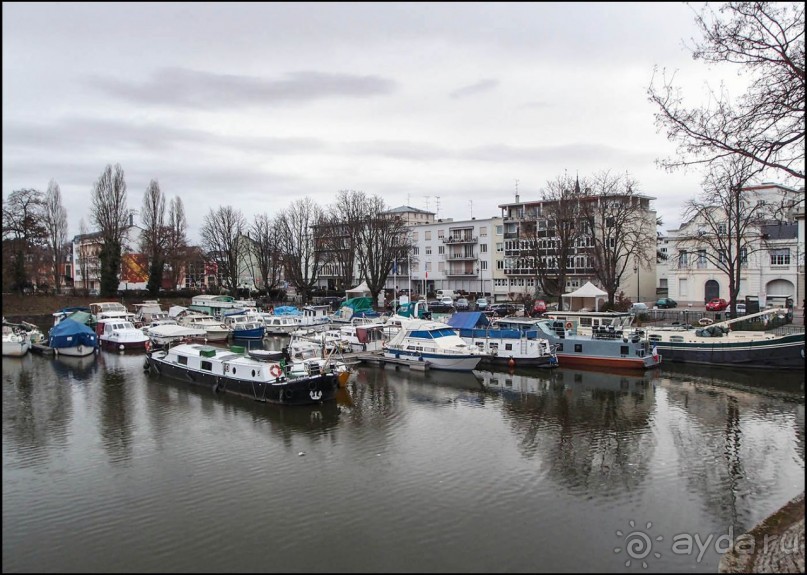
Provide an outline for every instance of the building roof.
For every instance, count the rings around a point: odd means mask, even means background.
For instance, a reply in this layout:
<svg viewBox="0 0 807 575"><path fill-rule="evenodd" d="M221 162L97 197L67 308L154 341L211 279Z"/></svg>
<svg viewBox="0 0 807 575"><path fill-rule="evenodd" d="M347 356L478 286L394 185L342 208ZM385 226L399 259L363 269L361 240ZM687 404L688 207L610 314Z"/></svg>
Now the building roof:
<svg viewBox="0 0 807 575"><path fill-rule="evenodd" d="M424 210L409 206L398 206L400 207L392 208L385 213L417 213L430 214L434 215L436 213L426 210Z"/></svg>

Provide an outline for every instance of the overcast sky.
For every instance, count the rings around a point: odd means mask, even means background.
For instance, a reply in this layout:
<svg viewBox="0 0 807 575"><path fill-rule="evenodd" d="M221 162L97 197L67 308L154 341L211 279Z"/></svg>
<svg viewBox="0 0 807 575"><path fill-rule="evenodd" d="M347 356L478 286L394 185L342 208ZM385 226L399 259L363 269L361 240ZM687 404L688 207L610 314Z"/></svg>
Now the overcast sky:
<svg viewBox="0 0 807 575"><path fill-rule="evenodd" d="M719 73L692 59L683 43L697 34L692 8L682 3L354 3L158 3L3 3L3 197L20 188L46 189L51 178L60 184L73 236L82 217L88 224L91 190L107 164L120 163L126 173L129 207L139 211L148 182L155 178L168 199L180 196L186 208L190 239L195 242L205 213L221 205L233 205L251 221L256 212L272 215L307 195L325 208L341 189L382 196L390 208L406 204L456 219L501 215L500 204L514 201L517 180L521 199L537 199L547 182L566 172L583 177L604 170L628 174L639 181L639 191L651 196L667 230L679 226L683 202L699 193L700 172L668 174L654 164L675 149L654 126L654 107L646 100L654 65L678 71L678 81L696 101Z"/></svg>

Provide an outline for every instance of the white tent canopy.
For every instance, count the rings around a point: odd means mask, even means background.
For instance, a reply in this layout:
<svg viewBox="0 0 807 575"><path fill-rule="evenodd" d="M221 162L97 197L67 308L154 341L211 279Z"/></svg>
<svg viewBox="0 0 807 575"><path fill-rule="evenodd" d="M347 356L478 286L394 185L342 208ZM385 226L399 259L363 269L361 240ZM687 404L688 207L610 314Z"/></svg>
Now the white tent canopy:
<svg viewBox="0 0 807 575"><path fill-rule="evenodd" d="M600 289L590 282L586 282L586 284L573 292L562 294L562 298L570 298L569 305L569 311L576 311L574 305L574 298L587 299L592 299L593 297L595 311L598 311L599 298L603 296L607 296L607 292ZM585 307L585 302L577 308L578 311L581 307Z"/></svg>
<svg viewBox="0 0 807 575"><path fill-rule="evenodd" d="M359 297L371 297L371 291L367 285L365 281L350 290L346 290L346 297L349 299Z"/></svg>

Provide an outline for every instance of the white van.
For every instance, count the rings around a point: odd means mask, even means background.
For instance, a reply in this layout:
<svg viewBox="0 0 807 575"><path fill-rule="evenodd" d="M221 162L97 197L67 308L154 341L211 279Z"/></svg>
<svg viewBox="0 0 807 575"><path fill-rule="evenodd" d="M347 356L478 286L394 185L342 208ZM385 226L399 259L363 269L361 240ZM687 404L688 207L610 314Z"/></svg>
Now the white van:
<svg viewBox="0 0 807 575"><path fill-rule="evenodd" d="M453 300L456 300L459 295L452 290L437 290L436 294L437 300L441 300L445 297L449 297Z"/></svg>

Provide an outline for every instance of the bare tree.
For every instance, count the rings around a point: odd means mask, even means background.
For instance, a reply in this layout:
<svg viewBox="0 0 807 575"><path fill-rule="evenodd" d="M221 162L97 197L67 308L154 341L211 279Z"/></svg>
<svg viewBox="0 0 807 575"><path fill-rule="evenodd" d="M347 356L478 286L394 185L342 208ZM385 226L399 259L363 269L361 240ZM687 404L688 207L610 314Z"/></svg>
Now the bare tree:
<svg viewBox="0 0 807 575"><path fill-rule="evenodd" d="M176 196L170 201L168 212L168 220L165 241L165 261L168 266L172 290L177 288L183 268L187 267L188 254L187 231L187 225L183 203L180 197Z"/></svg>
<svg viewBox="0 0 807 575"><path fill-rule="evenodd" d="M281 275L283 259L278 247L279 243L276 220L264 213L255 215L251 230L253 237L252 247L253 251L253 259L257 269L251 271L253 276L260 278L262 287L268 292L277 286Z"/></svg>
<svg viewBox="0 0 807 575"><path fill-rule="evenodd" d="M211 258L217 265L225 287L232 295L236 297L239 280L239 266L245 254L245 244L241 241L247 224L242 212L229 206L224 206L215 210L211 209L205 217L201 232L202 245L208 251Z"/></svg>
<svg viewBox="0 0 807 575"><path fill-rule="evenodd" d="M739 71L751 79L746 93L732 103L725 89L711 95L712 104L702 108L686 108L679 88L673 86L674 76L668 79L662 74L661 86L656 86L656 72L648 90L649 100L660 109L655 116L657 129L666 131L668 139L678 144L677 157L660 161L661 165L670 170L690 165L708 163L733 155L738 155L750 160L760 167L773 169L800 180L804 181L805 137L805 41L804 4L787 2L732 2L722 5L717 15L709 3L695 19L703 35L702 41L696 42L692 52L693 58L711 64L727 63L739 65Z"/></svg>
<svg viewBox="0 0 807 575"><path fill-rule="evenodd" d="M6 274L13 279L13 288L23 294L24 288L31 286L34 270L25 262L32 257L34 249L42 246L46 243L47 231L43 225L42 218L42 193L35 189L21 189L13 191L3 205L3 220L2 224L4 264L7 268ZM6 259L6 254L11 254L12 258Z"/></svg>
<svg viewBox="0 0 807 575"><path fill-rule="evenodd" d="M367 210L362 224L355 228L358 232L356 246L360 271L371 292L373 302L377 301L396 260L403 261L412 250L409 228L401 217L389 213L384 201L379 196L372 196L365 201Z"/></svg>
<svg viewBox="0 0 807 575"><path fill-rule="evenodd" d="M572 258L576 252L577 240L581 232L578 222L583 216L581 201L582 193L579 179L573 179L565 174L547 182L547 186L542 192L542 213L531 214L522 221L519 240L524 248L521 252L522 256L510 266L517 268L531 268L535 270L537 284L547 297L557 298L557 302L561 305Z"/></svg>
<svg viewBox="0 0 807 575"><path fill-rule="evenodd" d="M53 283L56 293L61 293L61 282L60 265L64 256L64 247L67 240L68 229L67 212L63 205L59 184L55 180L51 180L43 202L42 219L47 235L47 241L53 265Z"/></svg>
<svg viewBox="0 0 807 575"><path fill-rule="evenodd" d="M318 279L322 260L321 252L315 248L313 227L323 224L323 211L311 198L306 198L294 201L291 206L278 215L278 237L280 249L283 256L284 270L286 278L297 290L305 304L309 299L310 294Z"/></svg>
<svg viewBox="0 0 807 575"><path fill-rule="evenodd" d="M608 293L608 303L613 307L616 295L628 266L648 267L655 263L656 250L645 250L646 246L655 245L657 219L651 216L648 198L637 195L637 182L628 175L615 176L606 171L597 174L592 178L586 199L582 206L586 227L585 232L591 243L591 266L602 287Z"/></svg>
<svg viewBox="0 0 807 575"><path fill-rule="evenodd" d="M359 238L366 219L371 214L371 201L364 192L351 190L342 190L337 193L336 200L329 208L322 224L316 227L317 246L323 258L323 265L328 264L337 274L337 289L347 290L354 285L357 272L359 277L366 276L366 270L361 268L362 262L358 262L358 249Z"/></svg>
<svg viewBox="0 0 807 575"><path fill-rule="evenodd" d="M101 266L101 296L114 296L118 291L124 237L133 213L127 208L127 189L124 176L124 172L120 164L116 164L113 171L112 166L108 164L95 184L92 196L91 219L99 230L102 242L101 250L99 255Z"/></svg>
<svg viewBox="0 0 807 575"><path fill-rule="evenodd" d="M143 204L141 212L141 220L143 227L140 237L140 250L149 260L149 277L147 285L147 289L152 296L157 295L162 284L162 280L165 263L165 245L167 241L167 232L165 224L165 198L159 187L157 180L152 179L144 193Z"/></svg>
<svg viewBox="0 0 807 575"><path fill-rule="evenodd" d="M729 296L732 314L736 313L736 299L739 293L741 271L751 254L766 248L762 226L770 215L765 204L751 201L744 189L752 178L763 169L758 164L746 157L735 156L714 164L704 179L702 193L698 198L687 201L684 216L688 220L684 228L686 234L679 240L675 263L679 269L694 265L691 255L697 255L699 259L710 263L727 276L729 281Z"/></svg>

